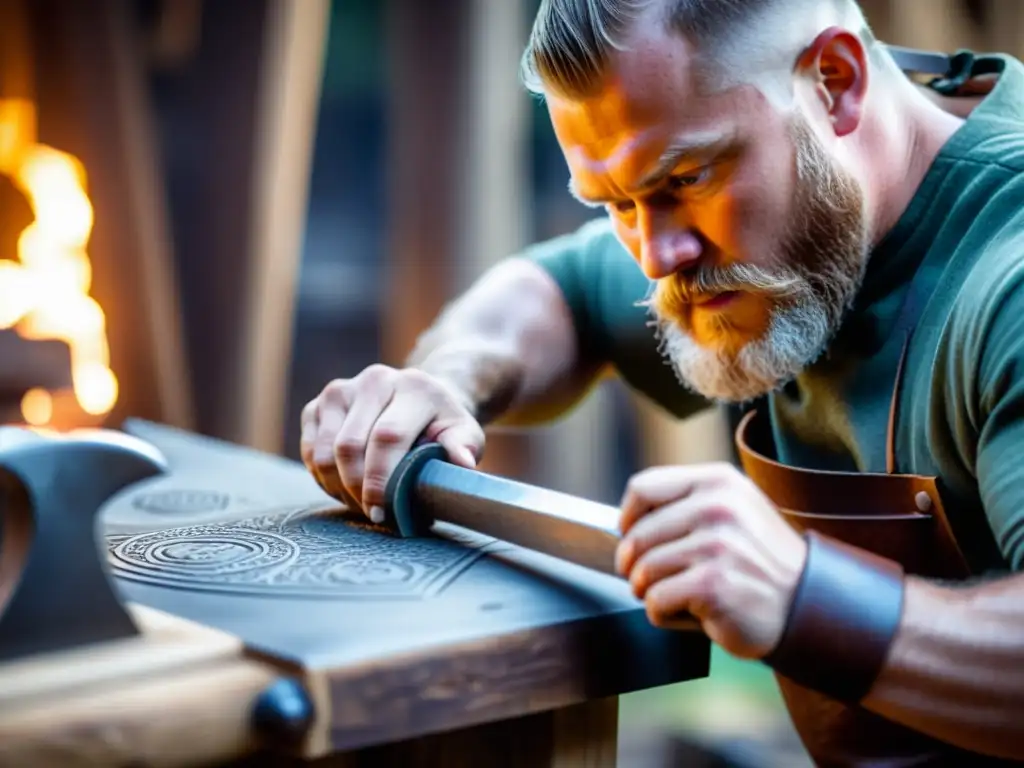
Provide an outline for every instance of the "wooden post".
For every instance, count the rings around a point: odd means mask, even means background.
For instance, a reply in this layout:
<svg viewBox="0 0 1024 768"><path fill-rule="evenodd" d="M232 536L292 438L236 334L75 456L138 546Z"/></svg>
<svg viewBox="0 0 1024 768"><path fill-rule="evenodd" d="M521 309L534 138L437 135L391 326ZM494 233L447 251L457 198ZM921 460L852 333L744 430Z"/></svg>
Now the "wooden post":
<svg viewBox="0 0 1024 768"><path fill-rule="evenodd" d="M248 279L246 318L240 343L244 349L238 381L240 410L236 441L275 454L283 450L295 301L308 196L308 189L330 9L329 0L274 0L268 9L256 124L251 197L250 269Z"/></svg>
<svg viewBox="0 0 1024 768"><path fill-rule="evenodd" d="M530 103L519 81L518 66L528 24L523 3L470 0L467 11L469 26L465 64L463 68L466 150L456 168L461 174L458 263L455 290L462 291L494 264L525 247L531 226L528 196L529 172ZM546 432L491 429L489 433L483 468L527 480L544 481L544 469L564 467L560 451L550 450L561 432ZM555 454L551 462L536 460L548 454Z"/></svg>
<svg viewBox="0 0 1024 768"><path fill-rule="evenodd" d="M1017 0L988 0L985 29L983 30L984 46L986 50L1019 56L1024 55L1024 6Z"/></svg>
<svg viewBox="0 0 1024 768"><path fill-rule="evenodd" d="M165 64L155 96L161 114L160 135L166 157L190 356L189 367L195 394L197 431L277 453L282 447L296 284L305 219L308 177L327 28L328 0L225 0L202 5L200 44L186 64Z"/></svg>
<svg viewBox="0 0 1024 768"><path fill-rule="evenodd" d="M528 169L529 103L518 79L518 63L526 27L525 10L521 3L489 0L469 0L467 10L469 26L467 59L460 74L465 83L462 99L467 120L465 151L453 170L462 175L458 234L461 240L458 256L459 268L454 289L463 290L498 261L522 248L531 229L527 197Z"/></svg>
<svg viewBox="0 0 1024 768"><path fill-rule="evenodd" d="M616 768L617 760L618 697L610 697L548 711L346 753L341 753L316 761L317 768L367 768L378 765L392 765L407 768L473 768L498 762L502 765L529 768Z"/></svg>
<svg viewBox="0 0 1024 768"><path fill-rule="evenodd" d="M893 2L890 9L892 42L926 49L952 52L960 48L978 48L980 42L977 28L971 21L961 0L929 0L929 3Z"/></svg>
<svg viewBox="0 0 1024 768"><path fill-rule="evenodd" d="M417 338L435 319L444 306L492 264L522 248L528 224L522 178L526 163L523 154L528 113L524 94L519 93L517 70L523 11L518 3L487 0L454 0L438 5L409 0L394 0L389 5L388 47L390 52L389 169L391 239L385 272L386 296L382 308L383 360L400 366ZM535 436L501 431L490 434L481 469L530 479Z"/></svg>
<svg viewBox="0 0 1024 768"><path fill-rule="evenodd" d="M934 50L951 52L961 48L977 48L980 42L979 31L972 21L962 0L930 0L926 3L904 2L897 0L861 0L861 6L877 37L887 43Z"/></svg>
<svg viewBox="0 0 1024 768"><path fill-rule="evenodd" d="M465 160L465 91L468 0L452 0L442 3L425 3L418 0L390 0L386 13L386 41L388 60L387 120L388 124L388 241L381 315L382 360L400 366L421 334L454 293L459 267L459 228L466 215L461 206L459 164Z"/></svg>
<svg viewBox="0 0 1024 768"><path fill-rule="evenodd" d="M70 0L35 0L30 4L35 53L39 140L78 158L84 165L95 219L88 252L93 266L93 294L106 314L111 366L120 383L119 399L109 418L115 424L127 415L153 419L187 429L193 425L192 402L180 323L180 311L167 210L144 81L144 60L134 38L129 5L121 0L101 0L85 4Z"/></svg>

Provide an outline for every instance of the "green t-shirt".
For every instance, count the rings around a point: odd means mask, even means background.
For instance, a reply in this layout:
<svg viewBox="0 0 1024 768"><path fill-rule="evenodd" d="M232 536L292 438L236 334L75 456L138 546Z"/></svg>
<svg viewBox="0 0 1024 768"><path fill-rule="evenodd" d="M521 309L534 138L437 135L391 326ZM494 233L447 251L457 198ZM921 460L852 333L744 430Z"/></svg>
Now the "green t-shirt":
<svg viewBox="0 0 1024 768"><path fill-rule="evenodd" d="M827 353L789 385L767 397L778 459L792 466L839 471L885 472L886 424L903 338L892 332L911 279L921 270L933 289L915 329L905 364L895 436L897 472L938 476L950 524L975 571L1024 570L1024 66L1016 59L999 56L1004 68L997 84L938 155L902 218L872 253L862 292ZM678 382L671 366L661 356L646 310L636 303L648 295L651 285L602 218L572 233L534 246L523 254L546 268L560 286L572 310L583 355L612 365L629 385L681 419L708 405Z"/></svg>

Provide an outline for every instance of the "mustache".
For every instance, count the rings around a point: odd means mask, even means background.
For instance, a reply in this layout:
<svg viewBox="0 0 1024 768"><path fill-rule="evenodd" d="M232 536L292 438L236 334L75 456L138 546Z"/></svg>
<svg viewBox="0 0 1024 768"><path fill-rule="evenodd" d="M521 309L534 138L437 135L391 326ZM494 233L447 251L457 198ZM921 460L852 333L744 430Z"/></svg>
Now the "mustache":
<svg viewBox="0 0 1024 768"><path fill-rule="evenodd" d="M750 264L738 263L722 266L702 266L689 273L672 275L656 282L652 287L651 294L640 304L648 306L654 305L663 309L678 309L691 304L697 299L727 292L752 292L776 300L791 299L807 291L807 284L804 277L792 269L780 268L770 269Z"/></svg>

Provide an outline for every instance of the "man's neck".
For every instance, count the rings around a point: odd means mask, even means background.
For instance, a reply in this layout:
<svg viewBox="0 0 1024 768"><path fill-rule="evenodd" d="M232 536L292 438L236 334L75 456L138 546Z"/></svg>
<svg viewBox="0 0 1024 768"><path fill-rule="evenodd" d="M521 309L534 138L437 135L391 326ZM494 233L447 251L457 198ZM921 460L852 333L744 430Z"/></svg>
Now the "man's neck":
<svg viewBox="0 0 1024 768"><path fill-rule="evenodd" d="M870 172L865 181L868 191L868 220L871 226L871 242L876 245L896 224L908 207L940 150L963 124L963 119L944 111L920 92L918 87L908 80L881 87L866 112L864 130L860 150Z"/></svg>

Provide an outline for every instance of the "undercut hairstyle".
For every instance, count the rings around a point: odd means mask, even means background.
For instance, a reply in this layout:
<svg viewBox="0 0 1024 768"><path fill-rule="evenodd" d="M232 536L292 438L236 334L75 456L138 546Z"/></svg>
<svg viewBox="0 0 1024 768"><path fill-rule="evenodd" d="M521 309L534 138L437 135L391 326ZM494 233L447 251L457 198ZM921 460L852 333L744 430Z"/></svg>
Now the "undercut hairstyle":
<svg viewBox="0 0 1024 768"><path fill-rule="evenodd" d="M550 91L571 98L583 98L596 93L613 53L627 48L629 36L638 21L651 19L683 38L693 47L696 72L705 86L713 90L741 83L765 85L768 80L788 78L802 50L826 27L836 24L860 36L874 64L895 66L888 54L876 42L856 0L542 0L521 62L521 77L527 89L538 96Z"/></svg>

